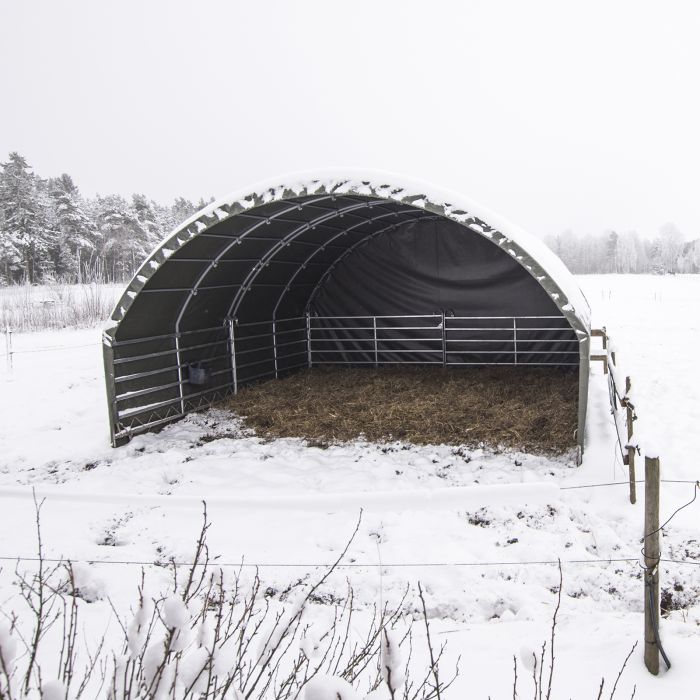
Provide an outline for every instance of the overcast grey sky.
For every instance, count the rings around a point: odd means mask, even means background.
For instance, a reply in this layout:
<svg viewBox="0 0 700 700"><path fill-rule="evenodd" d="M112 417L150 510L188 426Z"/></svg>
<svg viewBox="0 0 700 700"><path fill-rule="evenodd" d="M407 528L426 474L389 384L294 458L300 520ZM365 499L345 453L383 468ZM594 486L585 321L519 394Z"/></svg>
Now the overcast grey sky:
<svg viewBox="0 0 700 700"><path fill-rule="evenodd" d="M231 190L290 171L342 165L390 170L456 189L541 236L571 228L577 232L634 229L651 236L666 221L675 221L689 239L700 236L700 7L696 2L592 1L493 1L256 1L240 2L0 0L0 160L11 150L19 150L42 176L70 173L85 194L141 192L157 200L225 194Z"/></svg>

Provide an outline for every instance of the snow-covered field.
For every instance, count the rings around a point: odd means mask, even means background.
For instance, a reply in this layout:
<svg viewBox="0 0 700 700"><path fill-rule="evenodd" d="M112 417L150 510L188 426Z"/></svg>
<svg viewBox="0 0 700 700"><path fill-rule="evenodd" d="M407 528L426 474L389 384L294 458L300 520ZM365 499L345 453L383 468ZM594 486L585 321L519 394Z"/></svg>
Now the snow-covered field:
<svg viewBox="0 0 700 700"><path fill-rule="evenodd" d="M344 598L349 583L360 607L400 600L407 585L423 582L435 637L446 644L450 660L461 654L461 672L449 698L513 697L513 656L526 657L548 637L558 584L557 557L562 561L564 586L557 635L557 659L553 698L595 698L603 674L610 689L624 658L643 630L640 542L643 522L643 484L638 485L639 504L629 505L626 485L573 489L569 487L626 480L626 471L616 447L602 367L594 365L588 417L587 448L583 465L510 452L358 443L321 449L291 439L266 441L244 434L236 422L218 409L192 416L154 435L141 436L117 451L109 447L98 329L15 334L13 371L0 356L0 557L33 557L36 548L31 487L47 499L41 512L46 555L91 563L85 568L103 598L86 606L88 619L106 622L112 612L107 597L123 613L134 600L141 566L120 562L189 561L200 526L202 500L207 500L210 518L209 547L222 566L258 565L263 583L275 595L300 579L317 576L342 550L364 508L360 529L343 564L322 588L329 597ZM641 432L661 453L663 479L700 479L700 462L694 450L700 417L696 352L700 338L700 277L586 276L578 278L593 308L595 326L605 325L614 339L622 372L632 375ZM674 667L654 679L644 669L640 644L619 684L616 697L654 698L696 698L700 684L700 504L695 503L675 517L662 540L663 557L692 560L688 565L665 563L660 579L679 609L662 622L662 640ZM663 484L662 519L693 496L693 484ZM0 575L0 603L6 611L13 604L11 560ZM521 668L520 697L531 696L531 680ZM147 565L148 575L165 585L164 570ZM416 609L412 592L406 610Z"/></svg>
<svg viewBox="0 0 700 700"><path fill-rule="evenodd" d="M46 284L0 286L0 328L5 329L8 325L15 330L35 331L39 329L61 329L73 327L84 328L93 326L110 313L123 291L124 284L103 283L70 284L55 282Z"/></svg>

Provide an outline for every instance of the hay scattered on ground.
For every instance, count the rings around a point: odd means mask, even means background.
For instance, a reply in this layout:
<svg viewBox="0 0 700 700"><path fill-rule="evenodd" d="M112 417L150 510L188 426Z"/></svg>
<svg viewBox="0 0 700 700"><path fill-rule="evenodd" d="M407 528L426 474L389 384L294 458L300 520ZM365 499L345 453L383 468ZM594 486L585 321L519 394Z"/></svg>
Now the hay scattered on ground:
<svg viewBox="0 0 700 700"><path fill-rule="evenodd" d="M576 372L531 368L503 367L462 368L406 367L363 369L321 367L299 372L280 380L271 380L242 388L226 405L261 437L303 437L316 444L346 442L362 436L371 441L400 440L416 444L438 444L502 446L529 452L562 453L575 446L574 431L576 427L578 384Z"/></svg>

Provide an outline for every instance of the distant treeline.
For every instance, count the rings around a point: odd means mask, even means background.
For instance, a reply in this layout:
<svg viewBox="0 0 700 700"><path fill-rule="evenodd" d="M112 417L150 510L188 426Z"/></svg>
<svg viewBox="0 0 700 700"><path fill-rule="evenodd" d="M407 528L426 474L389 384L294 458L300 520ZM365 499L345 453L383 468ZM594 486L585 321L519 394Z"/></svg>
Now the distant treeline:
<svg viewBox="0 0 700 700"><path fill-rule="evenodd" d="M32 172L32 168L20 154L13 152L5 163L0 164L0 284L58 281L67 282L119 282L129 279L154 247L180 223L210 202L201 198L196 204L180 196L170 205L159 204L138 193L127 199L117 194L83 198L70 175L44 179ZM578 236L569 232L546 238L546 242L574 273L652 273L700 272L700 240L685 243L682 235L673 224L667 224L653 241L642 239L634 232Z"/></svg>
<svg viewBox="0 0 700 700"><path fill-rule="evenodd" d="M82 196L72 178L68 175L45 179L33 173L31 167L20 154L12 152L5 163L0 164L0 284L25 282L36 283L57 280L68 282L98 281L105 282L123 281L130 278L156 244L179 224L209 202L204 200L194 203L180 196L171 205L161 205L140 194L133 194L129 200L116 194L87 198Z"/></svg>
<svg viewBox="0 0 700 700"><path fill-rule="evenodd" d="M612 231L597 235L578 235L568 232L545 238L545 242L562 260L573 273L653 273L657 274L692 273L700 273L700 239L685 241L684 236L672 222L661 227L657 236L652 239L643 239L634 231L623 233Z"/></svg>

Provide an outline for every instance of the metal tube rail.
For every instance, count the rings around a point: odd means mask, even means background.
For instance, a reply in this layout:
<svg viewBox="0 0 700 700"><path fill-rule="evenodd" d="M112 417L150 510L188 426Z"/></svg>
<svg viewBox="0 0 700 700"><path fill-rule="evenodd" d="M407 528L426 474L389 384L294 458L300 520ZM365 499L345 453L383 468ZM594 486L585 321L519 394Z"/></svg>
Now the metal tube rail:
<svg viewBox="0 0 700 700"><path fill-rule="evenodd" d="M119 439L137 432L146 431L151 428L157 427L179 419L182 417L179 413L164 418L137 425L138 426L128 426L124 427L114 435L115 440L119 440Z"/></svg>
<svg viewBox="0 0 700 700"><path fill-rule="evenodd" d="M130 357L120 358L114 360L115 365L158 357L199 349L210 347L217 344L226 343L228 339L221 339L210 343L191 346L182 348L179 351L177 348L165 351L162 351Z"/></svg>
<svg viewBox="0 0 700 700"><path fill-rule="evenodd" d="M129 400L141 396L166 390L175 387L182 387L183 381L179 379L179 381L166 384L125 393L115 396L115 401L117 402Z"/></svg>
<svg viewBox="0 0 700 700"><path fill-rule="evenodd" d="M446 343L490 343L499 342L501 343L508 340L508 338L501 338L495 339L492 338L488 339L447 339ZM574 340L560 339L540 339L526 340L518 338L517 343L544 343L549 344L556 343L560 343L564 344L569 343L576 343L578 346L578 341Z"/></svg>
<svg viewBox="0 0 700 700"><path fill-rule="evenodd" d="M162 287L164 288L154 288L142 289L140 293L150 293L173 292L191 292L193 288L187 287L176 287L168 288ZM213 285L207 286L199 286L192 296L195 296L199 292L211 290L235 288L240 286L240 283L232 284Z"/></svg>
<svg viewBox="0 0 700 700"><path fill-rule="evenodd" d="M379 319L391 318L406 319L415 318L438 319L442 318L440 314L424 314L420 315L374 315L338 316L311 316L311 320L325 320L348 319L370 319L374 318ZM532 317L535 318L549 318L547 317ZM476 317L463 317L466 318L478 318ZM456 317L448 317L452 319ZM528 318L526 317L518 317L521 318Z"/></svg>
<svg viewBox="0 0 700 700"><path fill-rule="evenodd" d="M319 364L330 365L366 365L364 364L374 365L374 360L364 361L355 361L329 360ZM390 362L381 363L388 365L398 364L423 365L442 365L442 360L436 361L412 361Z"/></svg>
<svg viewBox="0 0 700 700"><path fill-rule="evenodd" d="M190 363L185 363L181 365L172 365L162 368L120 376L115 378L115 382L123 382L167 372L171 372L176 370L180 367L186 367ZM230 353L226 353L206 358L206 362L212 362L223 359L227 359L230 357Z"/></svg>
<svg viewBox="0 0 700 700"><path fill-rule="evenodd" d="M222 330L222 326L218 326L209 328L186 331L183 331L178 334L172 333L142 338L132 339L120 341L112 341L111 343L112 347L119 347L136 344L151 342L152 341L173 338L179 336L181 337L201 333L218 331Z"/></svg>
<svg viewBox="0 0 700 700"><path fill-rule="evenodd" d="M268 345L244 350L239 350L237 354L239 356L256 352L273 349L273 345ZM306 343L306 338L300 338L300 339L284 343L278 343L276 347L281 348L301 343ZM283 354L281 357L285 357Z"/></svg>
<svg viewBox="0 0 700 700"><path fill-rule="evenodd" d="M318 342L351 343L378 343L401 342L441 342L441 337L425 338L378 338L372 337L370 338L314 338L314 341ZM476 342L502 342L499 340L495 341L473 341ZM452 341L455 342L463 342L461 341Z"/></svg>
<svg viewBox="0 0 700 700"><path fill-rule="evenodd" d="M385 331L419 330L429 331L439 330L440 326L389 326L381 327L377 327L378 332ZM339 330L343 331L350 330L358 330L373 331L372 326L362 327L325 327L319 326L310 328L313 331L324 331ZM491 330L487 328L485 329L478 329L481 330Z"/></svg>
<svg viewBox="0 0 700 700"><path fill-rule="evenodd" d="M273 358L268 357L260 360L243 364L238 364L237 366L238 370L244 369L244 368L260 364L267 362L273 362ZM294 357L300 355L305 354L305 351L295 353L291 353L283 357L287 358Z"/></svg>
<svg viewBox="0 0 700 700"><path fill-rule="evenodd" d="M433 350L428 349L422 350L396 350L390 349L377 351L379 355L386 354L427 354L442 353L443 351L441 347ZM335 353L352 354L362 353L367 355L371 354L371 350L359 349L341 349L339 350L325 350L317 351L323 354ZM497 354L506 354L507 351L498 351ZM468 353L471 354L482 354L480 353Z"/></svg>
<svg viewBox="0 0 700 700"><path fill-rule="evenodd" d="M241 336L239 339L241 342L254 339L271 337L272 333L266 333L247 336ZM277 332L277 335L285 335L290 333L299 332L303 332L303 328L300 327ZM268 322L272 325L272 321Z"/></svg>
<svg viewBox="0 0 700 700"><path fill-rule="evenodd" d="M236 325L238 328L254 326L266 324L271 324L273 320L267 320L263 321L241 323L237 323ZM276 319L276 323L282 323L289 322L297 320L302 320L306 318L306 316L298 316L296 317L290 317L282 319Z"/></svg>
<svg viewBox="0 0 700 700"><path fill-rule="evenodd" d="M494 362L490 363L476 362L463 362L457 363L448 361L446 366L513 366L513 362ZM328 365L351 365L351 366L368 364L374 366L374 360L364 361L354 361L328 360L319 364ZM574 367L579 365L579 363L555 362L557 363L536 362L526 364L528 366L569 367ZM442 365L442 360L436 361L414 361L386 362L381 364L392 365L396 364L427 365Z"/></svg>
<svg viewBox="0 0 700 700"><path fill-rule="evenodd" d="M159 402L141 407L134 407L130 409L126 409L118 414L118 418L134 417L132 416L151 411L155 411L165 406L180 402L180 396L176 398ZM233 386L229 383L213 387L197 392L185 395L185 402L194 398Z"/></svg>
<svg viewBox="0 0 700 700"><path fill-rule="evenodd" d="M515 316L517 317L509 316L449 316L448 320L502 320L515 318L520 319L555 319L563 321L567 320L560 316Z"/></svg>

